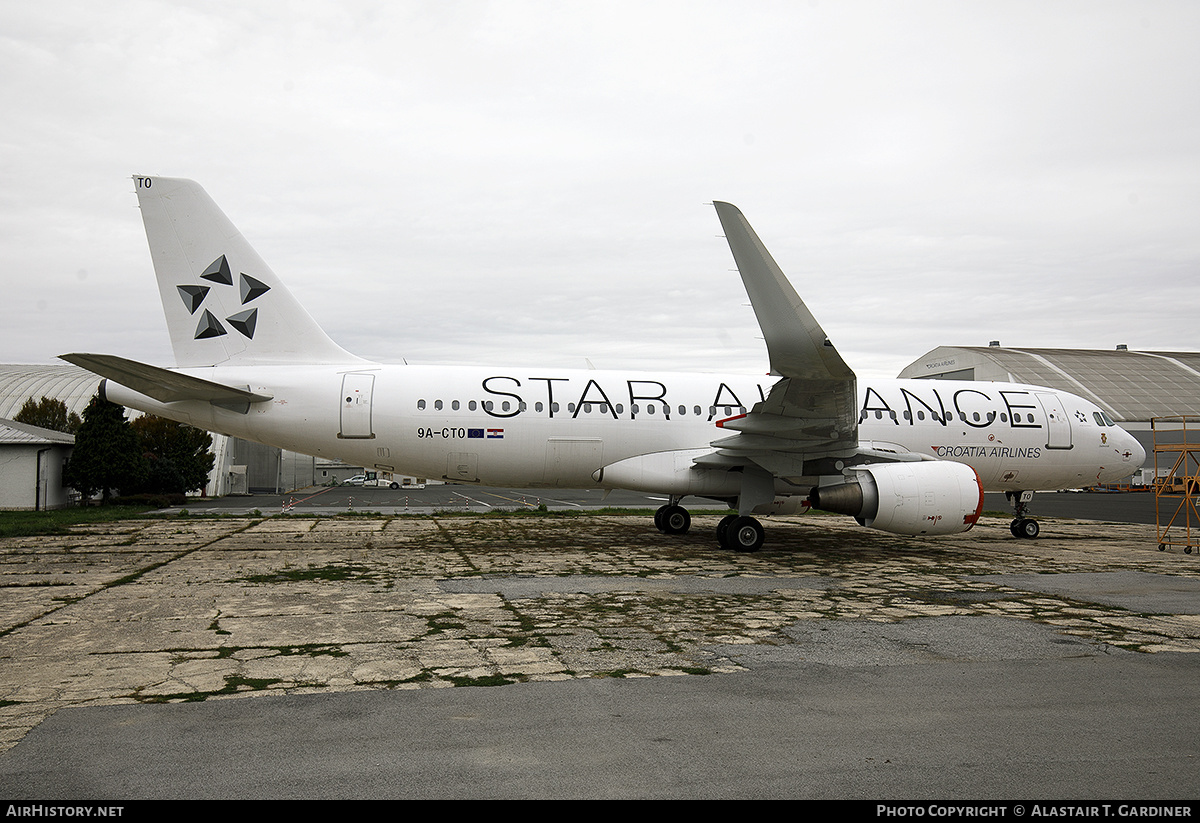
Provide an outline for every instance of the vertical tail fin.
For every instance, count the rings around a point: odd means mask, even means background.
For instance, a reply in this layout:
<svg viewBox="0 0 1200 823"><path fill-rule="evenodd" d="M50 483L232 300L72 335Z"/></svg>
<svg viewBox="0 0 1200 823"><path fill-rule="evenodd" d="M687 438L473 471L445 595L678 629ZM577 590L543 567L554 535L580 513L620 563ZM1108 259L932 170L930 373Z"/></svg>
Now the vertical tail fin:
<svg viewBox="0 0 1200 823"><path fill-rule="evenodd" d="M202 188L191 180L137 176L134 181L177 365L192 366L319 363L352 364L365 362L336 345L308 314Z"/></svg>

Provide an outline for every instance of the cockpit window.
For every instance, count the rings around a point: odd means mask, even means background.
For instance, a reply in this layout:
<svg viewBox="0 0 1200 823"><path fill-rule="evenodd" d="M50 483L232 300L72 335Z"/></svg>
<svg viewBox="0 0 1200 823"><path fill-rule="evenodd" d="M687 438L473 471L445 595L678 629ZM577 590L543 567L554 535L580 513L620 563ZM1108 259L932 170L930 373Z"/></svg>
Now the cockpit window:
<svg viewBox="0 0 1200 823"><path fill-rule="evenodd" d="M1105 412L1100 412L1107 425L1111 426L1115 426L1117 425L1113 419Z"/></svg>
<svg viewBox="0 0 1200 823"><path fill-rule="evenodd" d="M1107 425L1101 413L1097 411L1093 413L1093 417L1097 425L1103 427Z"/></svg>

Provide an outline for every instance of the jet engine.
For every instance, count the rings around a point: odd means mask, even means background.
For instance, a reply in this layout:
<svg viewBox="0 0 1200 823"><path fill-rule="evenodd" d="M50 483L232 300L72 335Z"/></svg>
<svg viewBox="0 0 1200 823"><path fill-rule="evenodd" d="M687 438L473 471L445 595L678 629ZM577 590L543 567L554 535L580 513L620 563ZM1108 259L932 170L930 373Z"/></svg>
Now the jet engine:
<svg viewBox="0 0 1200 823"><path fill-rule="evenodd" d="M968 465L946 461L922 461L872 464L854 468L855 476L846 482L813 488L809 498L813 508L853 516L861 525L894 533L913 535L953 534L968 531L976 522L983 507L983 487L975 470Z"/></svg>

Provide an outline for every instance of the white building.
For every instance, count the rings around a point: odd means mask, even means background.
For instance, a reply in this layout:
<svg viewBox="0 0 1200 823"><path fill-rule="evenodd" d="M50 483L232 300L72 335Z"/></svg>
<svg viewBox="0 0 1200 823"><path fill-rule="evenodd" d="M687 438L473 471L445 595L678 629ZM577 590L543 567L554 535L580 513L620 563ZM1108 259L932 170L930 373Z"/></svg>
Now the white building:
<svg viewBox="0 0 1200 823"><path fill-rule="evenodd" d="M64 507L72 502L62 482L63 467L73 448L74 436L44 428L19 423L6 419L0 419L0 510L44 510Z"/></svg>

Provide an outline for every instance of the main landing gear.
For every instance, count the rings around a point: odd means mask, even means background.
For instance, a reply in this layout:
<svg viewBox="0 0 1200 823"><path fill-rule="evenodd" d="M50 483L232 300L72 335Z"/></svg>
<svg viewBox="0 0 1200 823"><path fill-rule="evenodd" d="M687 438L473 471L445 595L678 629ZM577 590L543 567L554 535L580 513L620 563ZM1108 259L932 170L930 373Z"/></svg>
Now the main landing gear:
<svg viewBox="0 0 1200 823"><path fill-rule="evenodd" d="M752 517L732 514L721 519L716 531L719 544L722 548L742 552L754 552L759 550L764 543L765 533L759 521ZM678 504L679 498L672 497L668 505L661 506L654 514L654 523L660 532L671 535L679 535L687 533L690 528L691 521L689 512Z"/></svg>
<svg viewBox="0 0 1200 823"><path fill-rule="evenodd" d="M689 512L678 504L679 499L672 497L669 504L661 507L655 512L654 521L656 528L665 534L678 535L687 533L690 528L691 521Z"/></svg>
<svg viewBox="0 0 1200 823"><path fill-rule="evenodd" d="M730 514L723 518L717 526L717 534L719 545L725 549L730 549L740 552L754 552L759 550L764 543L765 533L759 521L752 517Z"/></svg>
<svg viewBox="0 0 1200 823"><path fill-rule="evenodd" d="M1015 517L1010 526L1010 531L1014 537L1030 539L1037 538L1040 532L1040 527L1037 521L1026 516L1028 505L1031 501L1033 496L1033 491L1019 491L1015 492L1005 492L1006 498L1014 505Z"/></svg>

